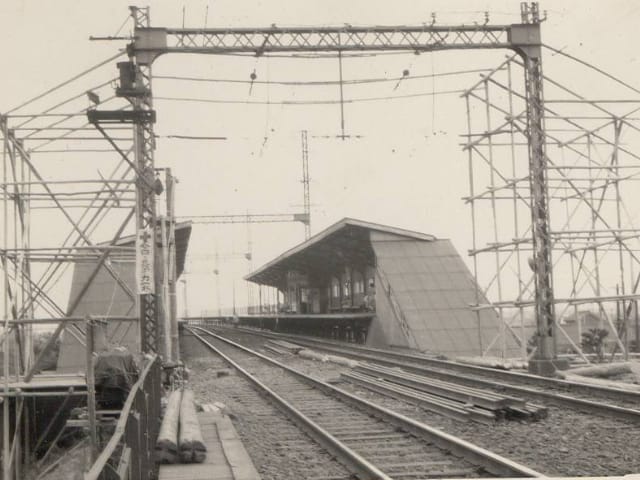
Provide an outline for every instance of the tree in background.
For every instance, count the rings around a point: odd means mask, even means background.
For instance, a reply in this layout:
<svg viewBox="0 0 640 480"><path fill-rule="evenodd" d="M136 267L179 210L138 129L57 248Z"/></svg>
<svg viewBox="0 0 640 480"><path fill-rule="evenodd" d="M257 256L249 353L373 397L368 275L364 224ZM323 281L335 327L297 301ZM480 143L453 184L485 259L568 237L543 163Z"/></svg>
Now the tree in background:
<svg viewBox="0 0 640 480"><path fill-rule="evenodd" d="M589 353L596 354L598 363L604 362L604 342L609 333L606 329L596 328L592 328L582 334L581 347L585 353Z"/></svg>

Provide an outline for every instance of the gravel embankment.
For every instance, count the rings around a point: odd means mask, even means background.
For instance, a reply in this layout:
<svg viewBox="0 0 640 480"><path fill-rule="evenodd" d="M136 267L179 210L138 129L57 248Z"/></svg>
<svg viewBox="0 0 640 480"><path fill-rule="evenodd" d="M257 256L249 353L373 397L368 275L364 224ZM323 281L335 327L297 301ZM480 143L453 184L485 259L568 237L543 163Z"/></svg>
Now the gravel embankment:
<svg viewBox="0 0 640 480"><path fill-rule="evenodd" d="M183 358L191 371L189 383L195 394L197 401L203 403L222 402L227 406L235 427L262 478L266 480L276 480L297 478L306 479L334 477L348 478L346 470L266 400L257 394L247 381L231 370L229 375L217 377L217 372L228 367L223 361L215 357L195 337L181 336L180 345Z"/></svg>
<svg viewBox="0 0 640 480"><path fill-rule="evenodd" d="M640 443L640 426L613 419L577 412L567 408L549 406L549 415L547 419L532 423L508 421L489 426L471 422L460 422L426 411L402 401L386 397L349 383L339 383L338 387L362 396L374 402L466 440L548 475L579 476L601 476L622 475L640 472L640 457L637 453L637 447ZM286 364L323 379L336 379L345 368L338 365L308 360L293 355L279 356L262 349L265 342L264 338L250 337L245 334L234 334L235 340L268 355L284 360Z"/></svg>

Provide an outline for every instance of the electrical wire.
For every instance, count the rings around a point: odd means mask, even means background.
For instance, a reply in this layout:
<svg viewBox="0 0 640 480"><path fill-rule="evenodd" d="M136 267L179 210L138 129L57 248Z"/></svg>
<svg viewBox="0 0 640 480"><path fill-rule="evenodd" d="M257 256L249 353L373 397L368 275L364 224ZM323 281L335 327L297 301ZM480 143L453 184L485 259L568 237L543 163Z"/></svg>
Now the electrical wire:
<svg viewBox="0 0 640 480"><path fill-rule="evenodd" d="M43 114L49 113L58 108L62 106L86 95L87 91L92 90L90 91L97 90L109 84L116 79L115 77L102 83L88 89L83 92L73 96L41 112ZM13 128L16 129L21 127L38 117L34 116Z"/></svg>
<svg viewBox="0 0 640 480"><path fill-rule="evenodd" d="M113 36L113 37L117 37L120 33L124 27L131 18L130 14L129 16L128 14L125 19L121 25Z"/></svg>
<svg viewBox="0 0 640 480"><path fill-rule="evenodd" d="M40 94L35 96L10 110L5 113L10 114L15 111L24 107L65 86L72 82L105 65L111 62L115 59L121 56L126 52L120 50L118 53L110 57L82 72L55 86Z"/></svg>
<svg viewBox="0 0 640 480"><path fill-rule="evenodd" d="M274 81L262 80L222 79L192 77L172 76L166 76L158 75L153 77L156 80L171 80L218 83L259 84L279 85L288 86L330 86L339 84L340 80L322 81ZM429 78L467 74L480 73L491 71L491 69L475 69L471 70L465 70L449 72L435 73L424 75L393 77L388 77L345 80L341 82L346 85L393 82L409 80L425 79Z"/></svg>
<svg viewBox="0 0 640 480"><path fill-rule="evenodd" d="M172 135L155 135L156 138L176 139L185 140L227 140L227 136L194 136L174 134Z"/></svg>
<svg viewBox="0 0 640 480"><path fill-rule="evenodd" d="M154 100L167 101L178 101L202 103L227 104L262 105L331 105L340 104L342 100L307 100L263 101L235 100L209 99L184 97L154 97ZM390 96L344 99L341 103L358 103L393 100L421 97L426 97L436 95L459 94L464 92L464 90L448 90L444 91L440 91L421 93Z"/></svg>
<svg viewBox="0 0 640 480"><path fill-rule="evenodd" d="M572 60L596 71L597 72L618 83L635 92L636 93L640 93L640 89L638 89L616 77L586 61L580 59L563 51L550 46L546 44L541 44L546 48L552 51L557 54L559 54Z"/></svg>

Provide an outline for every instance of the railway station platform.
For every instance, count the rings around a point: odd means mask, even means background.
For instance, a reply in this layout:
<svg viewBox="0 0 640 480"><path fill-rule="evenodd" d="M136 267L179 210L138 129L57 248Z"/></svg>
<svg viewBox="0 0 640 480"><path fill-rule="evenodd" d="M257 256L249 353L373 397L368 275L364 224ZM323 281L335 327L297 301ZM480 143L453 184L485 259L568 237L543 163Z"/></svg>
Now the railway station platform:
<svg viewBox="0 0 640 480"><path fill-rule="evenodd" d="M217 410L216 412L203 412L198 414L203 438L207 448L207 455L205 461L199 464L188 464L160 465L158 480L260 480L260 476L255 467L236 431L229 417Z"/></svg>

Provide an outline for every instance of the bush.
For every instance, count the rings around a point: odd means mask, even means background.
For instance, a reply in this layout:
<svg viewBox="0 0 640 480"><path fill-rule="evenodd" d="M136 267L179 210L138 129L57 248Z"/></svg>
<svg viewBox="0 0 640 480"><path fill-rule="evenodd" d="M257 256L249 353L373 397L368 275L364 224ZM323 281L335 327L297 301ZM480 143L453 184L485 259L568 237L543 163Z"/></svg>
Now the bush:
<svg viewBox="0 0 640 480"><path fill-rule="evenodd" d="M538 344L538 335L536 331L529 339L528 339L526 347L527 354L529 355L537 348Z"/></svg>
<svg viewBox="0 0 640 480"><path fill-rule="evenodd" d="M52 370L56 369L60 346L60 337L58 337L54 343L49 349L41 361L39 370ZM34 332L33 341L34 355L37 357L53 334L53 332Z"/></svg>
<svg viewBox="0 0 640 480"><path fill-rule="evenodd" d="M604 341L609 333L606 329L593 328L586 332L582 333L581 347L585 353L596 354L598 362L603 362L605 353L604 350Z"/></svg>

